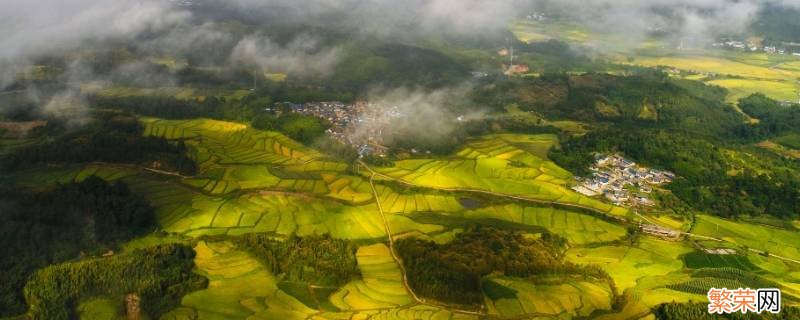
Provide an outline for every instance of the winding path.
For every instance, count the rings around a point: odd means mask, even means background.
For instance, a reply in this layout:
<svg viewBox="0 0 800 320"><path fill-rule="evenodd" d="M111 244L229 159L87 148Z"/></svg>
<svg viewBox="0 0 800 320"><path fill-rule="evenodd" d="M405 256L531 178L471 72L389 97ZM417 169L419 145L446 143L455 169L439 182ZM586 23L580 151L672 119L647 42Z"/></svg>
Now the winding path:
<svg viewBox="0 0 800 320"><path fill-rule="evenodd" d="M407 271L401 259L397 253L394 244L394 234L392 233L390 225L382 208L380 199L374 184L374 178L376 173L370 169L366 165L359 161L362 164L371 172L369 183L380 215L383 222L388 239L390 252L393 258L399 267L401 272L403 285L416 303L444 309L452 312L480 316L485 316L488 314L481 312L461 309L441 303L433 303L423 299L419 298L408 283Z"/></svg>

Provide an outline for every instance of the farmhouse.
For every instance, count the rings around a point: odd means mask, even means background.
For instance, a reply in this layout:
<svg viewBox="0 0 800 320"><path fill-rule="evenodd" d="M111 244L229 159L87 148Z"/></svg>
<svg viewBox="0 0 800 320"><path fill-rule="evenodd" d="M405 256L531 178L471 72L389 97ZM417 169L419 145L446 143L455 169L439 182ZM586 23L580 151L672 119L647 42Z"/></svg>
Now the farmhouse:
<svg viewBox="0 0 800 320"><path fill-rule="evenodd" d="M681 233L676 230L665 228L657 225L651 224L640 224L639 227L642 232L648 234L663 238L670 239L678 239Z"/></svg>
<svg viewBox="0 0 800 320"><path fill-rule="evenodd" d="M641 167L634 162L619 155L597 155L595 165L589 168L593 172L591 177L578 180L579 184L572 189L587 196L592 196L601 194L615 204L630 206L652 206L656 204L646 195L653 192L653 186L667 183L673 180L675 176L670 172ZM628 188L629 185L636 188ZM638 192L634 190L638 187Z"/></svg>

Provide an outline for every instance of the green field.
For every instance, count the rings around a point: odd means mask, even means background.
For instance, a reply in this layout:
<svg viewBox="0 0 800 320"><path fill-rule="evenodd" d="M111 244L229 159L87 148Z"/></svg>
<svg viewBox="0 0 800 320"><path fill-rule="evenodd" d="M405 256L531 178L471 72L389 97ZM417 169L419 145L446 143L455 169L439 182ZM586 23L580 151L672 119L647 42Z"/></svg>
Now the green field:
<svg viewBox="0 0 800 320"><path fill-rule="evenodd" d="M754 93L759 92L777 100L797 101L800 93L800 85L796 82L800 75L800 58L787 55L774 55L758 52L738 52L734 51L694 49L688 50L677 50L673 46L655 39L644 39L634 42L622 39L617 35L593 32L588 28L575 23L561 22L551 22L545 23L526 21L515 24L511 30L521 42L533 42L557 39L598 49L611 61L625 65L636 65L650 67L665 67L678 69L684 72L681 76L686 79L699 80L711 85L719 86L729 90L727 101L734 103L740 99Z"/></svg>
<svg viewBox="0 0 800 320"><path fill-rule="evenodd" d="M738 245L761 251L765 251L792 259L800 260L800 233L793 231L748 223L740 223L715 217L704 215L698 215L696 224L692 233L723 239Z"/></svg>
<svg viewBox="0 0 800 320"><path fill-rule="evenodd" d="M622 239L626 233L624 228L618 225L610 223L594 216L550 207L525 207L515 204L510 204L503 206L495 206L446 214L446 216L454 216L469 220L500 220L528 226L537 226L563 237L573 244L582 245L601 242L608 242Z"/></svg>
<svg viewBox="0 0 800 320"><path fill-rule="evenodd" d="M726 255L710 254L702 252L692 252L682 257L687 268L697 269L706 268L714 268L731 267L746 271L758 271L760 269L751 263L745 256L737 255Z"/></svg>
<svg viewBox="0 0 800 320"><path fill-rule="evenodd" d="M363 279L349 283L330 297L332 304L342 310L364 310L404 306L412 302L411 297L407 294L402 282L402 275L399 267L392 257L388 247L383 243L359 248L356 255Z"/></svg>
<svg viewBox="0 0 800 320"><path fill-rule="evenodd" d="M610 287L578 279L540 279L535 282L492 275L493 291L487 292L487 313L515 317L527 314L566 318L604 314L599 318L642 317L653 306L663 302L701 300L700 289L707 284L753 284L727 275L781 285L788 295L800 295L800 267L790 262L754 254L726 256L703 254L685 242L673 242L642 236L632 244L620 219L631 217L628 210L577 194L568 188L573 176L546 158L549 149L558 142L555 135L496 134L471 140L450 157L400 160L392 167L375 168L374 186L370 184L370 170L363 167L352 173L348 164L333 160L278 133L259 131L237 123L208 120L174 121L144 119L147 134L185 141L201 168L195 177L182 177L135 166L102 164L45 168L14 173L13 182L23 186L39 186L78 181L94 175L110 181L123 180L135 192L144 196L156 209L159 229L167 234L145 236L124 245L124 250L171 242L195 243L197 272L211 279L208 288L185 296L181 306L163 319L472 319L476 316L431 304L417 304L403 286L401 270L386 244L387 232L377 204L383 209L387 225L395 237L418 237L446 244L472 223L517 229L532 235L547 231L563 237L567 242L566 260L581 265L596 264L608 273L628 302L622 309L611 311ZM264 233L278 236L329 235L358 241L357 261L362 277L339 288L310 288L305 284L282 282L248 254L225 241L200 238L206 236L235 236L248 233ZM748 247L795 259L800 258L800 235L792 230L698 215L691 233L722 238L728 243L704 240L697 243L709 247ZM102 297L81 302L77 309L83 318L114 319L121 311L114 301ZM664 215L652 219L676 229L688 228L690 221ZM709 274L702 270L719 270Z"/></svg>
<svg viewBox="0 0 800 320"><path fill-rule="evenodd" d="M569 189L566 184L572 179L571 174L554 163L542 157L555 142L552 135L499 135L476 140L468 144L453 156L447 159L418 159L398 161L392 168L374 168L380 180L398 180L412 185L443 190L477 190L492 193L517 196L542 202L563 204L597 211L614 216L624 216L628 214L628 209L612 206L592 198L585 197Z"/></svg>
<svg viewBox="0 0 800 320"><path fill-rule="evenodd" d="M182 307L161 318L166 319L190 319L194 318L209 319L273 319L278 318L291 319L304 318L315 312L293 297L278 289L275 278L263 266L250 256L227 242L200 242L195 248L197 255L195 262L199 273L209 278L210 282L207 289L188 294L183 298Z"/></svg>
<svg viewBox="0 0 800 320"><path fill-rule="evenodd" d="M693 250L685 244L647 238L643 238L637 246L605 246L593 248L580 248L572 249L567 252L568 260L582 264L597 264L604 268L615 281L620 290L636 287L638 281L644 278L662 276L684 269L680 256Z"/></svg>
<svg viewBox="0 0 800 320"><path fill-rule="evenodd" d="M587 281L567 281L563 283L541 284L535 284L521 279L502 277L496 277L489 280L515 292L515 298L503 297L496 299L489 298L489 309L491 313L506 317L530 314L537 314L563 318L586 317L598 310L610 310L613 296L608 285L595 283Z"/></svg>

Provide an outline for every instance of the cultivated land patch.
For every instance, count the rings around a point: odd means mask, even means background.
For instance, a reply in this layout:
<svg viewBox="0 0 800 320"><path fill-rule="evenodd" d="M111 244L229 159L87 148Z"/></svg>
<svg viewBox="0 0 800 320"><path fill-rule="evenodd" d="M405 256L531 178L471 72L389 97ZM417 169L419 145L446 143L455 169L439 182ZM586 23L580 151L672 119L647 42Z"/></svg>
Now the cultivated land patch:
<svg viewBox="0 0 800 320"><path fill-rule="evenodd" d="M243 251L239 250L229 242L210 242L202 241L195 247L197 272L209 278L209 285L207 289L190 293L183 298L182 307L167 315L165 319L192 319L183 317L187 315L202 319L304 319L317 311L309 308L293 297L280 290L273 275L255 259Z"/></svg>
<svg viewBox="0 0 800 320"><path fill-rule="evenodd" d="M565 318L586 317L598 310L610 310L613 296L608 285L603 283L594 283L594 281L582 281L576 280L556 281L552 283L535 283L522 279L506 277L494 277L489 280L515 293L509 296L493 297L487 297L492 313L503 316L535 315Z"/></svg>
<svg viewBox="0 0 800 320"><path fill-rule="evenodd" d="M768 226L749 223L738 223L733 221L705 215L697 215L695 227L692 229L692 233L726 240L741 246L746 246L754 250L764 251L781 256L797 260L800 260L800 233L797 232Z"/></svg>
<svg viewBox="0 0 800 320"><path fill-rule="evenodd" d="M410 304L413 300L407 293L403 283L401 270L392 256L388 247L382 243L359 248L355 255L363 278L349 283L330 297L332 304L342 310L367 310L372 309L398 307Z"/></svg>
<svg viewBox="0 0 800 320"><path fill-rule="evenodd" d="M190 241L206 235L236 236L247 233L266 233L278 236L328 234L332 237L359 240L357 259L363 277L340 288L320 288L319 293L304 295L301 287L281 283L254 259L228 242L201 241L197 243L197 271L210 279L209 288L185 296L181 307L169 313L164 319L473 319L477 316L441 307L416 304L403 286L401 270L385 245L387 234L375 199L379 200L390 229L396 237L419 237L442 243L449 242L468 225L476 223L514 228L534 234L545 230L564 237L570 246L565 259L578 264L596 264L608 272L629 302L621 311L603 316L610 320L616 317L638 318L647 314L650 307L668 301L701 301L705 297L694 293L699 284L731 282L725 273L696 275L697 270L732 268L755 274L762 280L778 282L790 296L800 291L800 269L793 263L752 253L745 256L699 256L696 248L685 243L657 240L643 235L632 245L618 217L630 217L628 210L580 195L567 188L573 176L547 159L547 151L557 142L555 136L503 134L474 139L449 158L404 160L389 168L375 168L373 196L369 170L363 166L353 172L351 164L337 162L278 133L258 131L238 123L209 120L170 121L145 118L146 134L185 142L192 157L200 163L200 173L189 178L130 165L96 164L43 168L14 174L11 178L17 185L38 187L81 180L94 175L110 181L124 181L135 192L144 196L155 207L160 228L170 236L136 239L126 246L133 248L163 241ZM608 311L610 288L574 279L538 282L500 277L496 279L503 292L518 292L512 296L491 295L487 312L502 315L538 314L543 317L573 317ZM708 240L698 241L702 246L745 246L789 257L798 257L799 234L792 230L699 215L691 233L730 240L729 244ZM112 313L107 299L81 301L79 309L85 317L102 318ZM689 225L676 220L675 226ZM321 311L309 306L325 306Z"/></svg>
<svg viewBox="0 0 800 320"><path fill-rule="evenodd" d="M606 221L595 216L549 207L521 206L517 204L510 204L501 206L493 206L472 210L461 211L445 215L458 217L470 220L478 220L491 219L532 226L537 226L563 237L572 244L581 245L592 243L616 241L625 237L626 232L623 227Z"/></svg>
<svg viewBox="0 0 800 320"><path fill-rule="evenodd" d="M622 64L637 65L649 67L667 67L684 71L680 76L686 79L703 81L708 84L720 86L729 90L727 102L736 103L741 98L759 92L777 100L797 101L800 87L796 80L800 77L800 59L794 56L720 50L677 50L671 45L657 40L649 39L635 43L631 43L612 34L593 33L586 28L576 24L564 22L550 22L545 23L530 21L516 23L511 30L519 40L527 42L544 41L550 39L560 39L570 42L602 49L610 60Z"/></svg>
<svg viewBox="0 0 800 320"><path fill-rule="evenodd" d="M569 189L567 185L572 178L571 174L550 161L534 154L543 154L546 149L554 143L552 135L536 135L532 136L514 135L500 135L473 141L455 155L447 159L418 159L397 161L393 167L383 168L373 168L379 175L376 180L397 180L413 185L442 190L476 190L491 193L516 196L544 202L568 205L601 212L613 216L624 216L630 213L628 209L613 206L579 194Z"/></svg>

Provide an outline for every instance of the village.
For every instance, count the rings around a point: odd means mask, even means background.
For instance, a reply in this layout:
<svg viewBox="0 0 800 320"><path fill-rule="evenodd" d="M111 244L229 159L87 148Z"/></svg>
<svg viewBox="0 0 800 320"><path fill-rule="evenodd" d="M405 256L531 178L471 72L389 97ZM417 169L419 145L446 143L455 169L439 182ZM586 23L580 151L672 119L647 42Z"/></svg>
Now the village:
<svg viewBox="0 0 800 320"><path fill-rule="evenodd" d="M676 176L671 172L652 169L643 167L617 154L613 155L601 155L596 158L595 164L591 166L592 176L588 178L577 178L578 184L571 189L588 196L595 196L602 195L615 204L628 207L647 206L652 206L656 203L647 196L653 192L653 188L671 182Z"/></svg>
<svg viewBox="0 0 800 320"><path fill-rule="evenodd" d="M783 55L790 54L796 56L800 56L800 49L795 49L794 52L782 47L763 45L755 41L746 41L726 39L712 44L712 47L733 50L756 52L763 52L769 54L776 54ZM794 43L787 43L784 45L797 48L800 44Z"/></svg>
<svg viewBox="0 0 800 320"><path fill-rule="evenodd" d="M388 126L393 119L400 118L402 114L397 107L388 107L368 102L360 101L352 104L347 104L340 102L314 102L302 104L283 103L291 112L318 117L328 121L331 127L326 131L332 138L346 145L353 146L361 157L372 155L383 156L388 150L384 143L383 129Z"/></svg>

